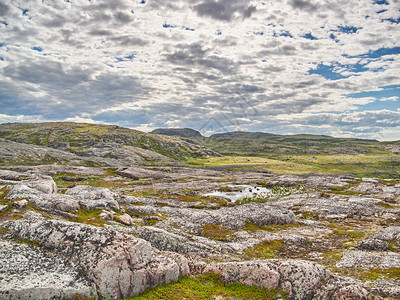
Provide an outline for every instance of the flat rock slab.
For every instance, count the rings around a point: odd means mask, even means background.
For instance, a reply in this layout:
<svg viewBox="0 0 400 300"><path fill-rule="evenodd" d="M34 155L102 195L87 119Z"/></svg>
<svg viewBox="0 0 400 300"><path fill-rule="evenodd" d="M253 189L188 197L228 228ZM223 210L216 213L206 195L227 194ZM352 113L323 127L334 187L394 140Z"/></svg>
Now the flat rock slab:
<svg viewBox="0 0 400 300"><path fill-rule="evenodd" d="M400 268L400 254L391 252L375 252L356 250L348 250L343 253L343 257L339 260L336 266L340 268L349 268L368 269L373 268L386 269L394 267L395 268Z"/></svg>
<svg viewBox="0 0 400 300"><path fill-rule="evenodd" d="M221 275L223 280L228 283L239 282L250 286L255 285L261 288L275 289L279 287L283 289L291 299L366 299L369 293L363 287L353 284L345 282L340 278L335 277L331 272L324 267L316 263L302 260L288 260L273 259L269 260L262 260L239 262L217 263L213 263L205 267L201 273L208 273L213 272Z"/></svg>
<svg viewBox="0 0 400 300"><path fill-rule="evenodd" d="M66 260L56 255L31 244L17 243L11 241L0 239L0 299L58 299L69 298L78 293L83 296L92 297L96 296L96 289L88 282L81 278L76 266L66 263Z"/></svg>

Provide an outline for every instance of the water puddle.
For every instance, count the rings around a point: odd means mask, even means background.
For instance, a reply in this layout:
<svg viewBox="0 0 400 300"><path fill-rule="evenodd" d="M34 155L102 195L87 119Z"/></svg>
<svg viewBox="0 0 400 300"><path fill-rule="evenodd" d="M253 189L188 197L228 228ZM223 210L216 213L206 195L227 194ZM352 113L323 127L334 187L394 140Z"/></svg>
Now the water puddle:
<svg viewBox="0 0 400 300"><path fill-rule="evenodd" d="M271 190L263 187L258 187L247 185L228 185L228 187L230 191L216 191L203 195L206 196L222 197L232 201L230 202L235 202L242 199L246 197L266 196L271 193Z"/></svg>

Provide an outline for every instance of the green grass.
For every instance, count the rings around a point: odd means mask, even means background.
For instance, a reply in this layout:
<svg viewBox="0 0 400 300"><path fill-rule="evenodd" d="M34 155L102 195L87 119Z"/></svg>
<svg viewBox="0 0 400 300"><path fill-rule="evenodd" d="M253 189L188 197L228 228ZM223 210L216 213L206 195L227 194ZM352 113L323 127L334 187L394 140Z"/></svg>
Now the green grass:
<svg viewBox="0 0 400 300"><path fill-rule="evenodd" d="M238 283L227 284L222 281L221 276L211 273L210 274L188 277L182 277L175 283L161 285L153 289L147 291L141 295L128 299L143 300L157 300L161 299L166 300L180 300L184 299L189 300L206 300L215 299L214 297L219 296L224 299L246 300L250 299L254 300L259 299L289 299L284 292L280 289L273 290L261 289L255 286L248 286Z"/></svg>
<svg viewBox="0 0 400 300"><path fill-rule="evenodd" d="M245 252L246 256L251 259L268 259L275 258L278 252L282 249L284 241L283 239L279 239L281 240L276 240L264 241L258 244L257 244L252 248L247 249Z"/></svg>
<svg viewBox="0 0 400 300"><path fill-rule="evenodd" d="M104 226L106 222L107 221L99 219L99 216L102 210L100 209L90 210L80 209L76 214L77 217L76 220L70 220L73 221L101 227L105 227Z"/></svg>
<svg viewBox="0 0 400 300"><path fill-rule="evenodd" d="M202 226L203 231L205 237L221 241L229 241L231 236L234 232L234 231L229 229L224 226L220 225L210 224L212 225L206 225Z"/></svg>
<svg viewBox="0 0 400 300"><path fill-rule="evenodd" d="M328 174L340 174L345 173L352 174L357 177L375 177L385 179L400 179L400 174L398 165L400 160L400 155L390 155L382 153L361 155L355 154L336 154L332 155L322 154L295 154L291 155L272 153L262 153L257 156L238 156L230 155L221 157L199 158L190 158L185 162L192 167L236 167L236 169L266 169L278 174L307 174L311 173Z"/></svg>

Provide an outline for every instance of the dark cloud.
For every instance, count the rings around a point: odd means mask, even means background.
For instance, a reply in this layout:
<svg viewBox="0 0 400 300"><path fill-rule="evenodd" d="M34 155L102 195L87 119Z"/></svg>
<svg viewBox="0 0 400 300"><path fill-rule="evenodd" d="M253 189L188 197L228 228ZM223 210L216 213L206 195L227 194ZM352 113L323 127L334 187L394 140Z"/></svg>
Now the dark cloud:
<svg viewBox="0 0 400 300"><path fill-rule="evenodd" d="M271 50L263 50L259 52L258 51L258 56L261 57L265 57L277 55L282 56L292 56L296 55L297 51L296 47L294 46L288 45L284 45Z"/></svg>
<svg viewBox="0 0 400 300"><path fill-rule="evenodd" d="M118 22L123 23L130 23L132 20L132 16L133 15L122 12L116 12L118 13L114 14L114 17Z"/></svg>
<svg viewBox="0 0 400 300"><path fill-rule="evenodd" d="M122 46L144 46L149 44L149 41L136 37L129 36L125 35L126 36L114 36L109 38L109 40L110 40L117 43Z"/></svg>
<svg viewBox="0 0 400 300"><path fill-rule="evenodd" d="M239 14L244 18L248 18L256 11L256 7L249 5L247 0L207 0L204 2L194 6L193 8L199 16L207 16L213 18L217 20L226 21L230 21L233 17L235 13Z"/></svg>
<svg viewBox="0 0 400 300"><path fill-rule="evenodd" d="M102 29L94 29L90 31L89 34L95 36L110 36L114 34L111 31Z"/></svg>
<svg viewBox="0 0 400 300"><path fill-rule="evenodd" d="M0 85L0 103L3 113L10 114L41 114L45 116L64 118L76 116L76 111L83 113L93 113L100 108L105 108L134 101L143 93L143 88L135 77L103 72L102 75L95 76L95 70L87 66L78 66L67 70L58 62L42 61L28 64L12 65L5 68L2 75L12 79Z"/></svg>
<svg viewBox="0 0 400 300"><path fill-rule="evenodd" d="M0 16L6 16L9 10L9 8L6 4L2 3L0 3Z"/></svg>
<svg viewBox="0 0 400 300"><path fill-rule="evenodd" d="M318 6L313 4L311 1L303 0L291 0L288 2L293 8L298 9L309 11L316 11L318 8Z"/></svg>
<svg viewBox="0 0 400 300"><path fill-rule="evenodd" d="M171 63L176 65L187 66L199 66L208 69L215 69L223 73L230 73L234 71L235 67L235 63L228 59L218 56L214 54L210 54L211 51L208 49L204 49L200 43L193 43L191 44L181 44L176 47L178 50L171 54L166 54L165 56L167 61Z"/></svg>

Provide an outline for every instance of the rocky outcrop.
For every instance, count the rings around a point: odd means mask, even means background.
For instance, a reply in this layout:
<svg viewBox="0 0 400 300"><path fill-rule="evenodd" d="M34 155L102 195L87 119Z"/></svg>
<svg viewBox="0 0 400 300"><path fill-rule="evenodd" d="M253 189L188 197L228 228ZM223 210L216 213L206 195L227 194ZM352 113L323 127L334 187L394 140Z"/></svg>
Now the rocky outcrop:
<svg viewBox="0 0 400 300"><path fill-rule="evenodd" d="M182 225L185 221L193 224L204 225L216 224L225 226L231 229L239 229L246 226L246 222L250 222L256 225L263 226L273 224L283 224L294 223L296 220L295 216L292 211L268 205L264 203L250 203L248 204L231 207L226 207L216 210L202 210L186 208L176 208L166 207L160 208L161 212L179 219L183 220Z"/></svg>
<svg viewBox="0 0 400 300"><path fill-rule="evenodd" d="M0 299L71 299L78 294L84 297L93 297L97 296L95 285L90 282L87 278L82 277L76 264L70 262L59 256L55 253L44 251L33 243L17 243L7 240L0 239Z"/></svg>
<svg viewBox="0 0 400 300"><path fill-rule="evenodd" d="M79 185L75 187L67 190L66 195L72 196L76 199L78 199L80 204L87 210L96 209L106 209L117 210L119 209L119 205L116 199L119 199L118 195L112 192L108 188L95 187L83 185Z"/></svg>
<svg viewBox="0 0 400 300"><path fill-rule="evenodd" d="M343 253L343 257L337 262L337 267L342 268L370 269L371 268L387 269L392 268L400 268L400 253L386 252L388 253L366 251L354 250L348 250Z"/></svg>
<svg viewBox="0 0 400 300"><path fill-rule="evenodd" d="M374 251L372 250L384 251L389 249L390 243L393 243L395 248L391 250L396 250L400 252L400 226L391 226L378 231L374 233L374 234L363 240L358 244L358 249L365 250L369 250Z"/></svg>
<svg viewBox="0 0 400 300"><path fill-rule="evenodd" d="M298 260L284 260L273 259L269 260L265 260L238 262L218 263L213 263L204 267L201 273L212 273L220 274L226 283L239 282L250 286L255 285L261 288L274 289L281 287L288 295L292 299L365 299L369 292L363 288L354 284L348 283L339 278L335 278L333 274L324 267L313 262ZM344 298L345 296L350 298Z"/></svg>
<svg viewBox="0 0 400 300"><path fill-rule="evenodd" d="M52 253L57 253L65 260L71 263L87 277L89 281L95 284L97 292L102 297L116 299L136 295L151 287L177 280L179 276L184 275L181 271L189 269L184 264L186 260L176 255L172 258L155 249L147 241L109 229L74 223L44 219L39 213L28 212L23 219L3 222L1 226L7 230L5 237L27 240ZM20 281L18 285L24 287Z"/></svg>

